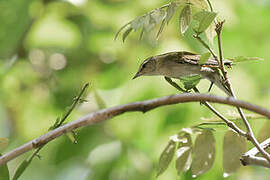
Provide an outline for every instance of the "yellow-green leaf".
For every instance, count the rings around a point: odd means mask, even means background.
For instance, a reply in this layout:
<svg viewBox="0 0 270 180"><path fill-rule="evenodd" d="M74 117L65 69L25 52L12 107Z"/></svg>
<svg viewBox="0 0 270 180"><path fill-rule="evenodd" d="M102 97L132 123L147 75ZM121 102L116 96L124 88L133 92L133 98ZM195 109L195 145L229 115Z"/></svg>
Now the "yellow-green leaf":
<svg viewBox="0 0 270 180"><path fill-rule="evenodd" d="M123 42L124 42L126 38L130 33L133 29L131 27L127 29L123 34L122 38Z"/></svg>
<svg viewBox="0 0 270 180"><path fill-rule="evenodd" d="M195 177L208 171L213 165L215 158L215 140L212 131L208 130L203 130L202 133L197 136L193 150L193 154L194 156L192 166L191 165L192 175Z"/></svg>
<svg viewBox="0 0 270 180"><path fill-rule="evenodd" d="M31 159L30 161L28 160L24 160L19 166L16 170L16 171L12 179L13 180L17 180L23 173L30 164L31 163Z"/></svg>
<svg viewBox="0 0 270 180"><path fill-rule="evenodd" d="M256 61L261 61L265 59L257 57L251 57L239 56L237 57L229 59L233 61L234 62L238 62L236 63L241 62Z"/></svg>
<svg viewBox="0 0 270 180"><path fill-rule="evenodd" d="M162 153L159 160L157 171L157 177L163 173L168 167L172 160L175 153L176 142L175 144L175 142L171 140L166 147Z"/></svg>
<svg viewBox="0 0 270 180"><path fill-rule="evenodd" d="M184 34L188 28L190 24L191 18L191 9L190 5L186 5L183 9L181 13L179 18L180 30L181 34Z"/></svg>
<svg viewBox="0 0 270 180"><path fill-rule="evenodd" d="M166 20L164 18L163 20L160 27L156 37L157 41L158 40L165 26L165 24Z"/></svg>
<svg viewBox="0 0 270 180"><path fill-rule="evenodd" d="M205 53L200 56L199 63L201 65L206 63L209 59L211 55L211 54L212 53L209 52Z"/></svg>
<svg viewBox="0 0 270 180"><path fill-rule="evenodd" d="M7 164L3 164L5 165L0 165L0 180L9 180L10 179L9 174L9 172ZM1 154L0 154L1 157L3 155Z"/></svg>
<svg viewBox="0 0 270 180"><path fill-rule="evenodd" d="M180 140L179 145L176 151L176 158L177 156L176 163L176 169L178 173L178 175L185 172L189 170L192 162L192 142L190 134L186 133L180 137L178 138L181 139L186 138L187 141L181 141Z"/></svg>
<svg viewBox="0 0 270 180"><path fill-rule="evenodd" d="M188 76L185 76L180 78L180 81L184 84L184 88L187 90L193 89L200 81L201 80L201 76L199 75L192 75Z"/></svg>
<svg viewBox="0 0 270 180"><path fill-rule="evenodd" d="M207 0L189 0L191 4L193 4L196 8L205 9L207 10L208 9L208 5L206 1Z"/></svg>
<svg viewBox="0 0 270 180"><path fill-rule="evenodd" d="M197 13L193 16L194 20L198 21L198 23L199 23L197 27L195 27L195 31L198 33L201 33L205 31L210 25L214 20L217 14L218 13L206 11L201 11Z"/></svg>
<svg viewBox="0 0 270 180"><path fill-rule="evenodd" d="M166 19L167 23L167 25L175 13L179 5L177 5L179 4L175 2L171 2L166 11L167 13Z"/></svg>
<svg viewBox="0 0 270 180"><path fill-rule="evenodd" d="M240 162L240 158L243 153L246 152L247 147L246 140L245 138L240 136L234 132L230 130L231 131L227 131L224 137L223 148L223 160L224 176L227 176L237 171L241 164Z"/></svg>

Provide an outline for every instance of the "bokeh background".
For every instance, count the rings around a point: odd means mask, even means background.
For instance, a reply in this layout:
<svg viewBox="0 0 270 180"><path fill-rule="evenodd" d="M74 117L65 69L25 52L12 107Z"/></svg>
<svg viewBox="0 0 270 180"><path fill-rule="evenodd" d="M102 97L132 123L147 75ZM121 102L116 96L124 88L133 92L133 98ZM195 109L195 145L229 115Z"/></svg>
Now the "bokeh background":
<svg viewBox="0 0 270 180"><path fill-rule="evenodd" d="M147 77L131 80L141 62L146 58L150 56L176 50L186 50L199 53L206 52L199 43L191 38L192 31L188 30L185 37L181 37L178 28L178 13L165 29L159 41L155 41L155 34L150 34L139 42L139 33L132 33L123 45L121 38L114 41L114 35L122 25L132 19L164 4L170 2L158 0L42 0L1 0L0 5L0 136L9 138L9 145L4 149L0 149L2 154L46 132L56 119L63 114L75 95L79 92L84 83L90 82L90 88L87 93L88 102L81 105L70 116L69 121L102 108L135 101L154 98L172 94L177 92L164 81L162 77ZM22 180L36 179L43 180L75 180L97 180L154 179L158 159L170 136L178 132L181 128L188 127L202 121L202 117L210 118L214 116L205 108L197 103L189 103L159 108L145 114L139 113L128 113L103 123L78 130L78 144L72 144L66 136L57 139L47 145L41 152L41 160L35 159L23 175ZM226 18L223 34L223 45L225 57L234 57L240 55L261 57L266 59L262 62L242 63L230 69L230 77L237 95L241 99L266 107L270 107L270 60L270 20L270 0L211 0L220 18ZM217 157L213 168L205 174L196 179L223 179L222 158L222 147L223 135L227 128L218 128L215 132L217 148ZM257 167L241 167L239 171L226 179L270 179L269 170ZM270 127L268 120L259 119L250 121L257 135L262 126ZM159 178L162 179L178 179L175 165L171 164L170 168ZM8 163L11 174L20 162L31 154L27 153ZM233 113L235 109L224 106L216 105L218 109L225 113ZM209 83L202 81L198 87L205 93ZM181 179L191 179L191 171L181 177ZM212 94L225 95L214 87Z"/></svg>

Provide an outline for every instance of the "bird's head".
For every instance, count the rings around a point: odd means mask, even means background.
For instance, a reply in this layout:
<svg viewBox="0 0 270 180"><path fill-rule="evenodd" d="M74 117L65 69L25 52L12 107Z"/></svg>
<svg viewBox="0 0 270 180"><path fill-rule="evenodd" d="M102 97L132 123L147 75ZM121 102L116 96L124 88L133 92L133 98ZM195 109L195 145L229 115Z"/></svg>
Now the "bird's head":
<svg viewBox="0 0 270 180"><path fill-rule="evenodd" d="M145 60L143 62L140 66L138 71L133 78L134 79L140 76L148 76L155 75L156 73L156 59L153 55L153 57L148 58Z"/></svg>

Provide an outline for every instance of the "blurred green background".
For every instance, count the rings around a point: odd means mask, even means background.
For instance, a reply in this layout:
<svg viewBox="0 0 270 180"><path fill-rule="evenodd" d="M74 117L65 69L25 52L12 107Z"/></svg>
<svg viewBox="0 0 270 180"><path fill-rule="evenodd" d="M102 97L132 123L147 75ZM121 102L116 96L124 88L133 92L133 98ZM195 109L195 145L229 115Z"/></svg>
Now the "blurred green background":
<svg viewBox="0 0 270 180"><path fill-rule="evenodd" d="M206 52L197 42L191 39L192 31L188 31L185 37L181 37L178 28L177 14L165 29L159 41L155 41L155 35L151 34L139 42L139 33L132 33L123 45L120 37L117 41L113 40L115 34L122 25L132 19L164 4L170 2L159 0L52 0L1 0L0 5L0 112L0 137L9 137L9 144L1 153L6 152L44 133L65 110L84 83L91 82L86 99L89 101L81 105L75 110L69 119L69 121L102 108L98 105L94 91L102 98L107 107L130 102L154 98L172 94L177 92L164 81L162 77L147 77L131 80L142 60L150 56L176 50L186 50L199 53ZM23 175L22 180L36 179L43 180L75 180L97 180L154 179L158 159L170 136L178 132L181 128L188 127L202 121L200 117L214 117L209 111L198 103L188 103L159 108L145 114L139 113L128 113L103 123L81 129L78 133L78 144L72 144L68 138L64 136L48 144L41 152L41 160L35 159ZM226 19L223 35L223 45L225 57L234 57L240 55L263 57L265 61L257 63L243 63L236 66L230 72L230 77L237 95L241 99L266 107L270 107L270 60L270 20L270 0L212 0L213 6L219 13L219 17ZM205 174L196 179L223 179L222 160L222 144L225 128L215 131L217 147L217 157L213 168ZM241 167L239 171L226 179L270 179L269 170L257 167ZM172 163L169 169L158 179L177 179L177 173ZM27 153L8 163L11 174L20 162L31 154ZM257 134L266 120L255 120L250 123ZM217 105L218 109L224 113L233 112L233 108ZM208 82L201 81L199 87L203 92L207 92ZM180 179L192 179L189 172ZM220 95L225 95L215 88L212 93Z"/></svg>

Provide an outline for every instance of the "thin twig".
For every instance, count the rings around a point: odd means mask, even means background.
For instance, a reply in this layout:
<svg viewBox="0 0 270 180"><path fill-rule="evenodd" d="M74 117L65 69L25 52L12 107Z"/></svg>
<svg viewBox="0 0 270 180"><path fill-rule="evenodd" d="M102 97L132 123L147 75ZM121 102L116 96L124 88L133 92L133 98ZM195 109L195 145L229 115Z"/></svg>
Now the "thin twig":
<svg viewBox="0 0 270 180"><path fill-rule="evenodd" d="M205 101L200 103L204 104L207 107L215 114L226 123L228 127L229 127L233 130L235 131L240 135L245 137L247 136L245 132L235 125L235 123L233 123L233 122L229 120L220 113L213 107L207 102ZM195 92L200 93L198 89L195 87L193 88Z"/></svg>
<svg viewBox="0 0 270 180"><path fill-rule="evenodd" d="M94 112L57 128L17 148L5 154L0 157L0 166L17 157L24 153L41 146L66 133L78 128L99 123L118 115L122 114L126 112L131 112L136 111L145 112L162 106L182 103L193 102L199 102L206 101L214 103L226 104L229 105L243 108L262 115L270 119L270 110L265 109L259 106L242 101L236 99L232 97L220 97L212 95L207 94L203 94L193 93L195 94L187 93L182 93L184 94L179 94L160 98L127 104L122 105L109 108Z"/></svg>
<svg viewBox="0 0 270 180"><path fill-rule="evenodd" d="M212 55L217 62L218 62L218 59L214 52L206 42L204 42L198 34L194 34L193 37L199 41L207 50L208 48L208 50Z"/></svg>
<svg viewBox="0 0 270 180"><path fill-rule="evenodd" d="M220 64L220 68L222 72L226 84L233 97L235 98L235 94L233 90L232 86L228 77L227 71L225 70L223 62L222 44L221 37L221 33L223 25L225 21L221 21L223 22L219 22L216 26L216 30L215 28L217 34L218 40L219 58ZM270 155L261 147L260 147L259 143L255 137L250 125L243 112L241 109L242 108L237 107L237 109L247 129L247 139L252 142L255 147L259 150L266 159L270 162Z"/></svg>

